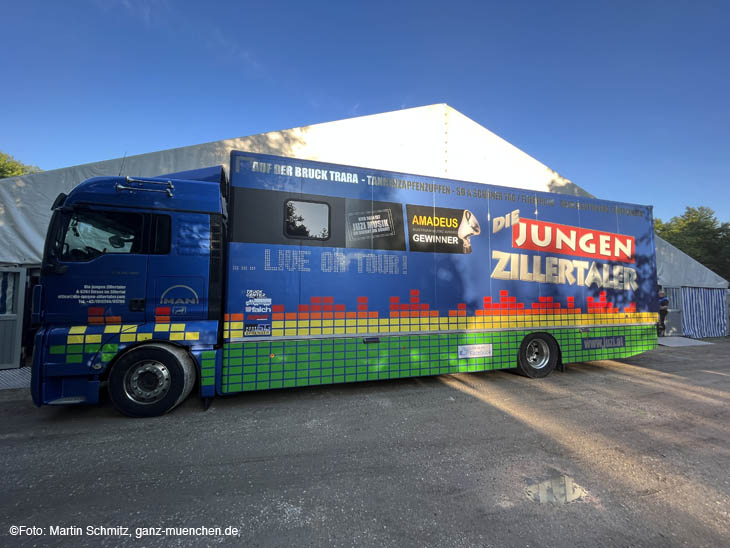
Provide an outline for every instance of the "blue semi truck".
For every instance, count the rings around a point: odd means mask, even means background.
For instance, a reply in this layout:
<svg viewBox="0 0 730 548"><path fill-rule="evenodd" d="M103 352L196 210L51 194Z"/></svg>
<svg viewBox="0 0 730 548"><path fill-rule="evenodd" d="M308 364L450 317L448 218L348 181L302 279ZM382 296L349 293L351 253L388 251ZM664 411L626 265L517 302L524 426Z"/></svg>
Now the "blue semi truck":
<svg viewBox="0 0 730 548"><path fill-rule="evenodd" d="M557 366L579 361L630 356L656 347L656 271L651 207L244 152L232 151L228 175L222 166L151 178L99 177L85 181L56 199L44 251L41 282L33 291L33 318L42 325L34 341L32 396L36 405L95 404L104 385L118 411L134 417L155 416L172 410L196 387L206 403L215 396L257 390L512 368L533 379L546 376Z"/></svg>

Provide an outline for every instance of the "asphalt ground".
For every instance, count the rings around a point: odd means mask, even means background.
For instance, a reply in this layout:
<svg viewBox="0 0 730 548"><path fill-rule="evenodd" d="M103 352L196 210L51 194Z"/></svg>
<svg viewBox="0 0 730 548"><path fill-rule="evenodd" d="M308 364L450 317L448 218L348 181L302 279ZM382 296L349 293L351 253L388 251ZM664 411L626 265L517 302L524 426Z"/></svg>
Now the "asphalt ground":
<svg viewBox="0 0 730 548"><path fill-rule="evenodd" d="M25 390L0 391L0 546L434 546L522 546L529 547L600 546L730 546L730 339L716 339L713 346L659 349L631 359L571 365L543 380L530 380L505 371L262 392L216 399L207 412L194 397L166 417L135 420L119 416L108 403L99 407L35 408ZM10 536L11 526L36 527L40 535ZM221 527L221 535L202 530L184 531L164 528ZM62 527L72 536L51 535L51 526Z"/></svg>

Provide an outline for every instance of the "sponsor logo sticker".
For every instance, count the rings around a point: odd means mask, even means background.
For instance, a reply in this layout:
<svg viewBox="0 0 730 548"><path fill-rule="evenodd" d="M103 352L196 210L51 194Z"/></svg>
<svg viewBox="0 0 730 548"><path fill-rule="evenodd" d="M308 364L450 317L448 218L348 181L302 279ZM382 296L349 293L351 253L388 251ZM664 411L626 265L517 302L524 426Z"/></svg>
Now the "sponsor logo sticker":
<svg viewBox="0 0 730 548"><path fill-rule="evenodd" d="M458 358L461 359L471 358L490 357L493 355L493 344L488 344L458 345Z"/></svg>
<svg viewBox="0 0 730 548"><path fill-rule="evenodd" d="M591 337L582 339L582 349L585 350L608 349L615 348L621 348L625 347L625 336L610 336L606 337Z"/></svg>

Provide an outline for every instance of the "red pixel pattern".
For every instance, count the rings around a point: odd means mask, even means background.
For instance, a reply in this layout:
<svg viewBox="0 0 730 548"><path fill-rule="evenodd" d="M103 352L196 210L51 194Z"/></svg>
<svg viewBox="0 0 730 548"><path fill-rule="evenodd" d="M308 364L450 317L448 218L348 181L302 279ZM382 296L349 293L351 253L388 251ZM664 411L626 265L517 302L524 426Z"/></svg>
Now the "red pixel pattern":
<svg viewBox="0 0 730 548"><path fill-rule="evenodd" d="M335 302L333 296L315 296L310 298L310 304L299 304L296 311L286 311L284 305L272 305L271 320L316 320L339 319L376 319L380 317L379 312L369 310L369 297L360 295L356 300L356 310L348 311L345 304ZM575 308L575 297L567 297L565 306L550 296L540 296L537 302L527 304L520 302L506 290L501 290L496 300L489 296L483 297L483 308L475 311L475 316L510 315L571 314L583 314L582 308ZM400 296L389 296L389 318L440 317L439 311L430 309L430 304L420 302L420 290L412 289L406 302L402 302ZM614 314L621 313L620 309L606 300L606 291L599 293L599 300L587 297L587 314ZM447 310L448 317L467 317L466 303L458 303L456 309ZM623 313L636 313L636 306L633 302L623 309ZM231 314L229 318L233 321L243 321L243 314ZM250 314L248 319L265 319L258 313L255 318Z"/></svg>

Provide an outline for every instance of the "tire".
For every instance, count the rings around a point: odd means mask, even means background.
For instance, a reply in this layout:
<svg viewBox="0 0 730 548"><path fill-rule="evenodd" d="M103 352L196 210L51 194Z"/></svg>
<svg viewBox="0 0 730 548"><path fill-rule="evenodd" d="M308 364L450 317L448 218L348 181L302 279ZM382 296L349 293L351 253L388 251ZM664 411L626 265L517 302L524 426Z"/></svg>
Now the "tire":
<svg viewBox="0 0 730 548"><path fill-rule="evenodd" d="M190 393L196 378L194 361L185 350L174 346L154 343L137 347L122 355L114 365L110 374L108 387L110 399L117 410L128 416L137 418L159 416L168 412L185 400Z"/></svg>
<svg viewBox="0 0 730 548"><path fill-rule="evenodd" d="M557 344L553 337L545 333L534 333L525 337L522 342L519 351L517 368L519 373L530 378L544 378L552 372L557 364L559 353L559 349Z"/></svg>

